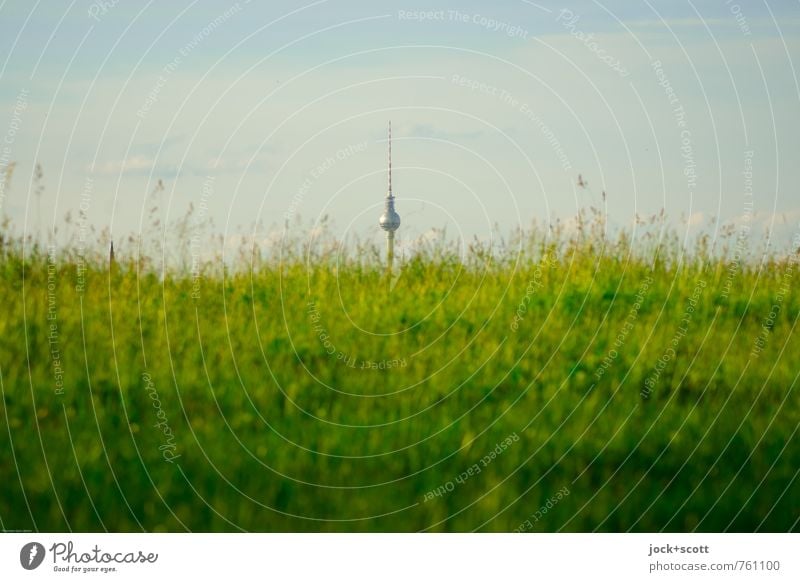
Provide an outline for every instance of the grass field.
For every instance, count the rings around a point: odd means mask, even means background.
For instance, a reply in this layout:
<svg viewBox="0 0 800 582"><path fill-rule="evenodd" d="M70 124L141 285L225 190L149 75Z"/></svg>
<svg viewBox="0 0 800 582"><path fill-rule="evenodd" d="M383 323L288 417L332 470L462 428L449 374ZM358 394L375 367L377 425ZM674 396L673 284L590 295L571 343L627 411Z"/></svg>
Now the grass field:
<svg viewBox="0 0 800 582"><path fill-rule="evenodd" d="M246 253L232 267L170 268L162 277L157 267L120 250L112 266L102 251L84 257L74 245L52 250L5 237L0 265L0 365L3 411L0 417L0 517L4 530L81 531L629 531L798 531L800 518L798 364L800 350L797 254L734 253L738 239L729 237L727 250L702 238L684 253L675 235L640 239L628 233L607 240L595 231L562 231L548 237L536 230L490 250L474 244L461 260L444 244L405 258L390 276L368 251L293 253L267 258Z"/></svg>

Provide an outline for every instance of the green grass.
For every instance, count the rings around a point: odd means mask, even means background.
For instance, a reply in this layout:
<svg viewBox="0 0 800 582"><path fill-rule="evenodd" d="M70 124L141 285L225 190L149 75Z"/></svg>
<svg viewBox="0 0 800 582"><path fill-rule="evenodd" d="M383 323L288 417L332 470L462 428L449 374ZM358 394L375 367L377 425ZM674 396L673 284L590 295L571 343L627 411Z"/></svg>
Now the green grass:
<svg viewBox="0 0 800 582"><path fill-rule="evenodd" d="M685 256L673 237L659 242L622 236L608 243L598 234L549 238L533 233L490 252L475 245L462 262L442 247L406 260L394 280L363 250L336 264L335 255L318 253L308 263L302 254L242 261L225 275L207 265L199 282L187 270L173 269L161 278L152 266L122 254L112 269L97 252L88 262L83 293L77 291L79 257L75 249L59 251L48 281L48 252L5 239L0 267L0 365L3 411L0 417L0 517L3 529L110 531L471 531L652 531L797 531L800 517L798 367L799 264L786 257L733 263L702 240ZM64 390L55 384L53 349L61 363ZM775 303L781 307L764 328ZM684 319L694 293L693 312Z"/></svg>

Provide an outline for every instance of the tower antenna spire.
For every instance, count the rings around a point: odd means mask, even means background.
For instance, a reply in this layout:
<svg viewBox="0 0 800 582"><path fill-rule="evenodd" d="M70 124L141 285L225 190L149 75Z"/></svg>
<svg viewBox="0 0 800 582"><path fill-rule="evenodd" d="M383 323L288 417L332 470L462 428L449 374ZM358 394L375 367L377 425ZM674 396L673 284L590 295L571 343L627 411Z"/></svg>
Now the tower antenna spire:
<svg viewBox="0 0 800 582"><path fill-rule="evenodd" d="M390 119L388 129L388 196L391 197L393 196L392 191L392 140L391 123Z"/></svg>

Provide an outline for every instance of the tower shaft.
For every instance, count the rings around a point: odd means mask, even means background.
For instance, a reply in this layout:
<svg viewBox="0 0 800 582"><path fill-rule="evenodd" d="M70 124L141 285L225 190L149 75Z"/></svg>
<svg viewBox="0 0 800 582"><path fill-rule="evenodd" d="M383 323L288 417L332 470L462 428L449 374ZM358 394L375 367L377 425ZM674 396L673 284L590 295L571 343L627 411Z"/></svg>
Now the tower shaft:
<svg viewBox="0 0 800 582"><path fill-rule="evenodd" d="M393 231L387 231L387 262L388 268L391 272L394 256L394 243L395 237Z"/></svg>

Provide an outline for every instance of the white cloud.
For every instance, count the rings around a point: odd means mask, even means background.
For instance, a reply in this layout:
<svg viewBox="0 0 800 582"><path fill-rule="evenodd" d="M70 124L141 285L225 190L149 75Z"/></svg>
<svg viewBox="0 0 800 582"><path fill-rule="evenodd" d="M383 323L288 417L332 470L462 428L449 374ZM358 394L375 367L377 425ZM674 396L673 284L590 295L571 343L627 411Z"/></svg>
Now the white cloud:
<svg viewBox="0 0 800 582"><path fill-rule="evenodd" d="M153 168L156 162L153 159L140 155L137 155L121 160L108 161L94 168L94 173L98 174L113 175L123 173L134 172L138 171L149 170ZM92 171L92 168L87 168L88 171Z"/></svg>

